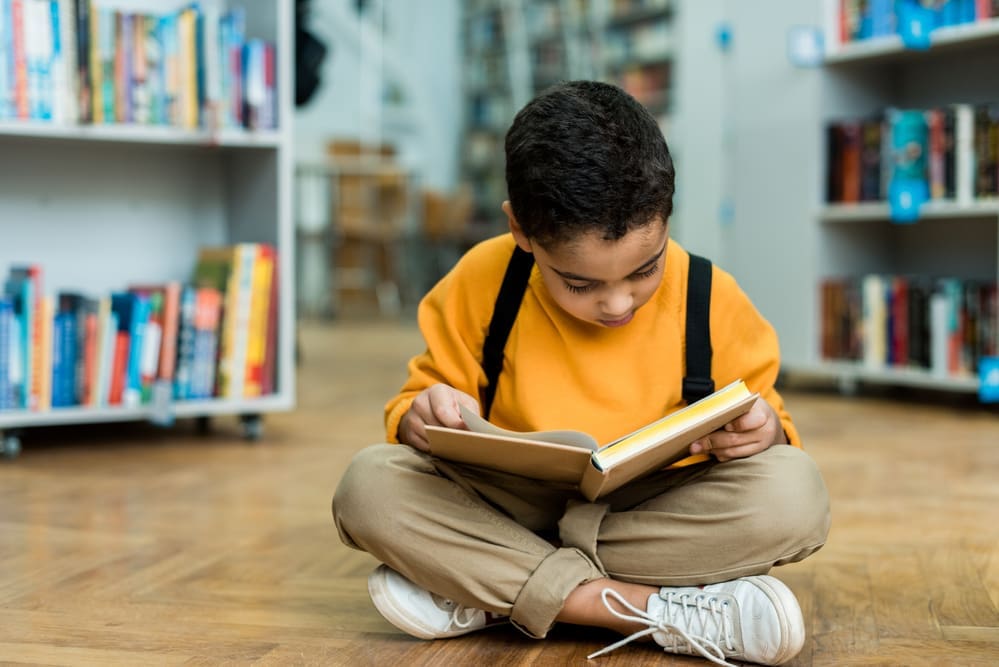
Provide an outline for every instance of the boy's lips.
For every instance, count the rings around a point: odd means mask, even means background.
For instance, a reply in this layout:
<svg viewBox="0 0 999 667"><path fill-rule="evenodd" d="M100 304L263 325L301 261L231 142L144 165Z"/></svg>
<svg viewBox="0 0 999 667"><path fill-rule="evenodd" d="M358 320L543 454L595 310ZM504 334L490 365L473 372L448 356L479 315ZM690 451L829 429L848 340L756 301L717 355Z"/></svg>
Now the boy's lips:
<svg viewBox="0 0 999 667"><path fill-rule="evenodd" d="M608 327L619 327L629 323L632 319L634 315L634 310L622 318L614 320L600 319L600 323Z"/></svg>

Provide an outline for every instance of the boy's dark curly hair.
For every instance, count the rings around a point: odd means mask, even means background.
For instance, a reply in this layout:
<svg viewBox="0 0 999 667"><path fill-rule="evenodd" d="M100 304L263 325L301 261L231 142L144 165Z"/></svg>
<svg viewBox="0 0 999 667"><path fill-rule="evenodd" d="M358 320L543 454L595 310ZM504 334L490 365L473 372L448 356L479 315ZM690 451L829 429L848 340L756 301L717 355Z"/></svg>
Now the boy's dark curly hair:
<svg viewBox="0 0 999 667"><path fill-rule="evenodd" d="M674 191L674 167L665 139L654 117L630 95L614 85L590 81L571 81L555 85L541 93L517 114L505 138L507 193L515 216L526 236L548 249L598 229L606 240L617 240L633 229L647 225L658 216L665 222L672 212L672 198Z"/></svg>

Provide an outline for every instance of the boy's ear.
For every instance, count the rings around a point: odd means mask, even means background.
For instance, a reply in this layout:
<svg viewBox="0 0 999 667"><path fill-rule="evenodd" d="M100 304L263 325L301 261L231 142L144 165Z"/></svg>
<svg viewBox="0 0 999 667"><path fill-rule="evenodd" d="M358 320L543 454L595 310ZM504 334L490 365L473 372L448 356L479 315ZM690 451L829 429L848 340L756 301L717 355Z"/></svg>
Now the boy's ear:
<svg viewBox="0 0 999 667"><path fill-rule="evenodd" d="M507 216L510 230L518 246L526 252L533 252L531 244L529 240L518 223L514 214L509 200L505 200L502 205L502 209Z"/></svg>

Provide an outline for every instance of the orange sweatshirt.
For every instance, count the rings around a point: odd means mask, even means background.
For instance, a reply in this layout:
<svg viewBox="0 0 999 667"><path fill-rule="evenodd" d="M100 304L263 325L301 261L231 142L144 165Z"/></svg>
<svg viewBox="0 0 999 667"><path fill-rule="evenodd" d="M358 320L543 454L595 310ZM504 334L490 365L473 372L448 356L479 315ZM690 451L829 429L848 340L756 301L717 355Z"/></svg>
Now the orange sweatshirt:
<svg viewBox="0 0 999 667"><path fill-rule="evenodd" d="M609 442L685 406L680 390L684 373L684 340L688 254L675 241L669 240L663 279L654 295L625 327L609 329L578 320L562 310L549 295L535 266L508 341L489 420L501 427L520 431L572 429L590 433L599 443ZM483 242L472 248L421 301L417 319L428 348L408 362L409 376L400 393L384 406L388 442L397 442L398 425L417 394L434 383L445 383L478 398L487 380L480 364L484 341L506 266L515 245L509 233ZM791 444L801 447L799 436L774 385L780 365L777 335L729 274L715 266L712 281L710 321L713 354L712 375L717 389L741 377L752 391L758 391L777 412ZM686 458L680 465L704 460L704 455Z"/></svg>

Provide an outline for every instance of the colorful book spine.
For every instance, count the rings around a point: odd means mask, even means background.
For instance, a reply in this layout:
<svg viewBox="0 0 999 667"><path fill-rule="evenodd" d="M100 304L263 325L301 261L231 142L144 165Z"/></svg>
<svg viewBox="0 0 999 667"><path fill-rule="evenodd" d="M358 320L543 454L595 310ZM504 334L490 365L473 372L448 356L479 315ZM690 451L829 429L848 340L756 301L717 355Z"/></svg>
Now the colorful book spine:
<svg viewBox="0 0 999 667"><path fill-rule="evenodd" d="M242 395L246 397L257 397L263 395L263 379L267 340L267 331L269 307L273 274L275 249L267 244L259 244L257 248L257 254L253 269L250 316L248 323L248 330L244 389Z"/></svg>
<svg viewBox="0 0 999 667"><path fill-rule="evenodd" d="M151 314L151 303L149 297L142 295L135 295L132 317L128 333L129 337L129 352L124 376L125 378L122 395L122 403L127 406L132 407L142 404L142 381L141 376L145 350L145 337Z"/></svg>
<svg viewBox="0 0 999 667"><path fill-rule="evenodd" d="M176 366L174 377L174 398L178 400L189 399L192 395L192 384L194 357L195 323L195 314L197 303L197 288L190 286L184 286L180 299L179 320L177 339Z"/></svg>
<svg viewBox="0 0 999 667"><path fill-rule="evenodd" d="M0 411L13 409L17 407L11 380L12 354L11 350L12 342L16 335L14 304L10 298L0 296Z"/></svg>

